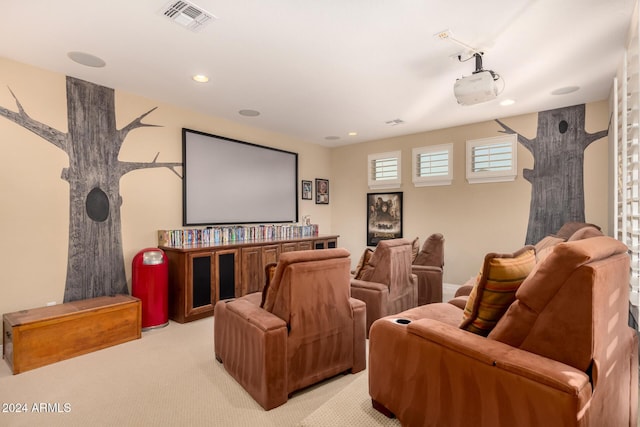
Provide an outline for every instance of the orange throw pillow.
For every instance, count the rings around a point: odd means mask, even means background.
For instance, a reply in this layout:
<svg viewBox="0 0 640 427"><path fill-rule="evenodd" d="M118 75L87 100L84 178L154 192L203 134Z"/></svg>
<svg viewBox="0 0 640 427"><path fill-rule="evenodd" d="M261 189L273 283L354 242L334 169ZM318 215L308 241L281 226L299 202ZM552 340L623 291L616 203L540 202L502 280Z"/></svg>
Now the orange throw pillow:
<svg viewBox="0 0 640 427"><path fill-rule="evenodd" d="M491 253L486 255L481 273L469 296L463 312L463 319L460 328L486 337L515 299L515 294L521 283L525 280L536 264L535 251L534 246L526 246L513 254L499 254Z"/></svg>

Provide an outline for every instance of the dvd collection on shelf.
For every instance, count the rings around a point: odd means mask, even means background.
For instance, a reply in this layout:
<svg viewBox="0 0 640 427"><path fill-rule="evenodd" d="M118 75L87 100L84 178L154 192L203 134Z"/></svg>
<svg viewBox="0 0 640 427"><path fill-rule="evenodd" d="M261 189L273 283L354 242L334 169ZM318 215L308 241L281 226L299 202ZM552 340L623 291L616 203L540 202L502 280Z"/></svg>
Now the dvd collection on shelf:
<svg viewBox="0 0 640 427"><path fill-rule="evenodd" d="M229 243L291 239L318 236L318 224L302 225L274 224L268 225L262 224L259 225L217 226L197 229L158 230L158 246L173 246L175 247L197 245L213 245Z"/></svg>

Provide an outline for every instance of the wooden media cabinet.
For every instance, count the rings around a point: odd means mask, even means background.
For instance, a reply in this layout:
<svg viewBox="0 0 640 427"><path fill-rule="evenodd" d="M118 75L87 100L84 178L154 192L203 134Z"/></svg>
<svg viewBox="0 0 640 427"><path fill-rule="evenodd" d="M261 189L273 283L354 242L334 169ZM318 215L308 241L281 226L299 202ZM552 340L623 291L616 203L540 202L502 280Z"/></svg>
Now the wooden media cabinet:
<svg viewBox="0 0 640 427"><path fill-rule="evenodd" d="M238 297L249 293L261 291L265 283L264 267L269 263L277 262L281 253L291 251L336 248L339 235L328 235L297 238L243 241L220 244L177 246L159 246L167 255L169 267L169 316L172 320L182 323L212 316L214 307L218 300Z"/></svg>
<svg viewBox="0 0 640 427"><path fill-rule="evenodd" d="M140 299L126 295L100 297L3 314L3 356L14 374L19 373L125 342L141 338L141 304Z"/></svg>

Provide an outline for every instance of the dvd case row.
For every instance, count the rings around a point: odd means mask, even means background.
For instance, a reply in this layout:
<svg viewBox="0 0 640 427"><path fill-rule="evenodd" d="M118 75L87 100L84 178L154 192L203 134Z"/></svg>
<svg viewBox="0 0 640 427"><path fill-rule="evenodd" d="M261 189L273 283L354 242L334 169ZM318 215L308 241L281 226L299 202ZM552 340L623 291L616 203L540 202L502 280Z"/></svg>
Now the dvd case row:
<svg viewBox="0 0 640 427"><path fill-rule="evenodd" d="M318 224L305 225L273 224L271 225L249 225L227 226L218 226L196 229L158 230L158 246L216 245L217 244L272 240L291 239L318 236Z"/></svg>

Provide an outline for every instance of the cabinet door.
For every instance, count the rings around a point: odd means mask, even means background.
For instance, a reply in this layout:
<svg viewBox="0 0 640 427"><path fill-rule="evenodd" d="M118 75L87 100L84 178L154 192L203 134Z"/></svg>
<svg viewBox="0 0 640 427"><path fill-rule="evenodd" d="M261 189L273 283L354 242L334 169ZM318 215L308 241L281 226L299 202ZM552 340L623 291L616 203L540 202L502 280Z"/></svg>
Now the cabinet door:
<svg viewBox="0 0 640 427"><path fill-rule="evenodd" d="M263 263L262 268L264 274L264 267L271 263L277 263L279 258L280 252L280 244L275 244L273 245L266 245L262 247L262 259Z"/></svg>
<svg viewBox="0 0 640 427"><path fill-rule="evenodd" d="M312 250L313 248L313 246L312 241L303 241L297 243L297 250Z"/></svg>
<svg viewBox="0 0 640 427"><path fill-rule="evenodd" d="M240 264L238 261L238 249L228 249L226 250L218 250L214 252L214 305L217 300L234 298L241 295L241 283Z"/></svg>
<svg viewBox="0 0 640 427"><path fill-rule="evenodd" d="M287 252L305 250L309 250L314 249L314 242L310 240L303 241L282 243L282 253Z"/></svg>
<svg viewBox="0 0 640 427"><path fill-rule="evenodd" d="M283 253L288 252L299 250L298 247L298 243L292 242L288 242L282 244L281 250Z"/></svg>
<svg viewBox="0 0 640 427"><path fill-rule="evenodd" d="M242 266L241 289L241 295L245 295L254 292L261 291L264 284L263 278L264 274L262 263L262 249L259 246L255 247L241 248L241 262Z"/></svg>
<svg viewBox="0 0 640 427"><path fill-rule="evenodd" d="M314 240L313 245L313 249L326 249L327 247L327 241L325 240Z"/></svg>
<svg viewBox="0 0 640 427"><path fill-rule="evenodd" d="M209 251L208 253L196 253L188 255L188 276L185 291L186 294L184 316L186 320L191 316L209 312L213 310L215 291L213 287L213 274L212 255Z"/></svg>

